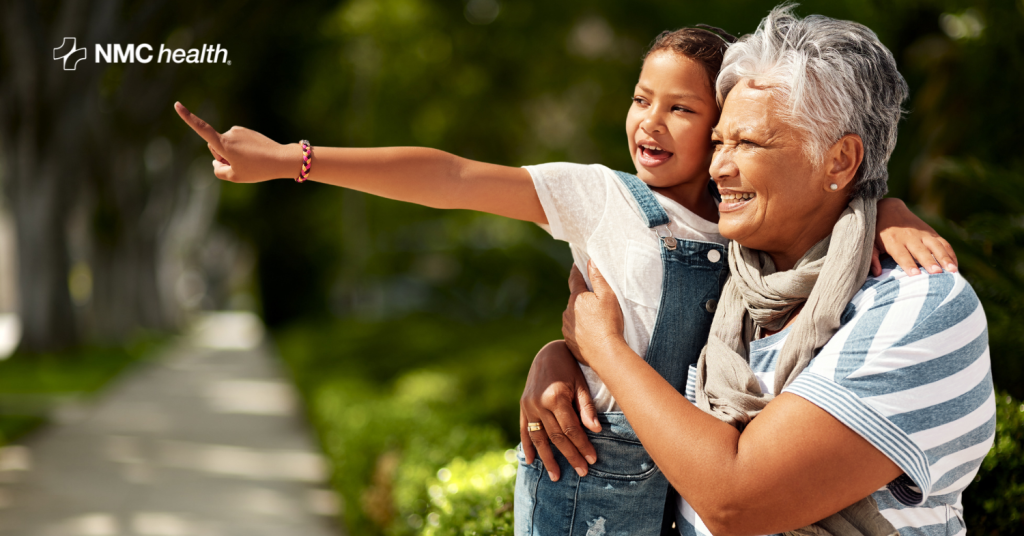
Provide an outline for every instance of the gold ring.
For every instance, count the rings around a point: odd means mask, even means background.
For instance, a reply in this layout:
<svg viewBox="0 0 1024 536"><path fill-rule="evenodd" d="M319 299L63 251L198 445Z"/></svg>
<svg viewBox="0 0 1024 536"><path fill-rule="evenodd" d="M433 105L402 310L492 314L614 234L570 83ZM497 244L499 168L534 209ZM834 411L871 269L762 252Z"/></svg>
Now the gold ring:
<svg viewBox="0 0 1024 536"><path fill-rule="evenodd" d="M543 428L542 424L539 422L529 422L528 425L528 431L530 432L534 432L542 430Z"/></svg>

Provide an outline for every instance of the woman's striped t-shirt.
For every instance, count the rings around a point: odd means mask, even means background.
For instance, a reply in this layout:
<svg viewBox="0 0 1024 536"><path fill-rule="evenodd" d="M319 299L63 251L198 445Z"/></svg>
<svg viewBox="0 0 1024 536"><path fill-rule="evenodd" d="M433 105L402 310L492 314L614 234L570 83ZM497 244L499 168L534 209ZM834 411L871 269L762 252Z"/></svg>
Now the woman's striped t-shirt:
<svg viewBox="0 0 1024 536"><path fill-rule="evenodd" d="M995 431L995 404L989 357L987 322L981 305L971 286L957 273L927 274L909 277L889 259L880 276L869 278L844 311L842 327L791 385L784 390L802 397L819 406L877 447L905 472L902 476L874 494L882 514L898 528L901 535L954 535L966 533L961 497L992 445ZM789 330L750 343L750 363L765 393L772 390L777 359ZM676 523L682 535L711 534L692 509L681 498ZM692 367L686 395L692 402L695 377Z"/></svg>

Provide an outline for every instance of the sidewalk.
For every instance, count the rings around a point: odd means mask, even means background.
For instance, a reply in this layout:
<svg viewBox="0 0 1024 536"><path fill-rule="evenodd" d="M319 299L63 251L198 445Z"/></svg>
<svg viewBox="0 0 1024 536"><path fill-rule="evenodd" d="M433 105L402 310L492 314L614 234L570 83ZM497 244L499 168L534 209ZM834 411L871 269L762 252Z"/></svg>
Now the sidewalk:
<svg viewBox="0 0 1024 536"><path fill-rule="evenodd" d="M84 407L62 409L53 424L25 439L21 444L0 449L0 535L39 536L337 536L343 533L335 518L340 506L325 482L329 471L310 436L295 395L264 344L248 349L224 349L224 345L201 335L177 344L159 358L127 374L97 400Z"/></svg>

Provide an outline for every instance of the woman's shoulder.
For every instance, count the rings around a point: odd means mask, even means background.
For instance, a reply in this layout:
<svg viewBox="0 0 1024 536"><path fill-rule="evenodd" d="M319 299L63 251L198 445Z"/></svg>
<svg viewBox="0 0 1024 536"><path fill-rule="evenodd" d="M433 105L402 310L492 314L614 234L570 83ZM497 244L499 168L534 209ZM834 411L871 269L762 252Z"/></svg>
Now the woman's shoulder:
<svg viewBox="0 0 1024 536"><path fill-rule="evenodd" d="M904 418L909 421L930 414L923 408L943 404L948 417L976 408L992 394L987 323L981 303L968 282L958 273L923 274L910 276L891 263L886 263L880 276L869 278L847 307L842 327L822 349L809 367L809 371L855 394L859 398L868 398L887 407L883 412L892 417L911 408L922 410ZM961 406L953 412L951 404Z"/></svg>
<svg viewBox="0 0 1024 536"><path fill-rule="evenodd" d="M865 321L869 317L874 320L885 319L884 325L878 325L879 329L890 332L903 330L912 331L926 325L934 329L944 330L968 325L983 326L987 325L981 302L968 281L959 273L946 271L936 274L922 273L918 275L907 275L891 258L882 257L882 274L869 277L852 299L843 316L843 325Z"/></svg>

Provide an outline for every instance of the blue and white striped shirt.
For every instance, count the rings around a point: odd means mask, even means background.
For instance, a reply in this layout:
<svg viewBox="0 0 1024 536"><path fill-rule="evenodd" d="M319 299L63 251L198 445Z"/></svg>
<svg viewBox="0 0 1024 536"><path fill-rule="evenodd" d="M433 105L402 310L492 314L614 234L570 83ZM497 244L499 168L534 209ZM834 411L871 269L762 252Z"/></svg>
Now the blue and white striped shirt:
<svg viewBox="0 0 1024 536"><path fill-rule="evenodd" d="M981 305L972 288L958 273L908 276L889 259L881 276L869 278L844 311L842 327L798 377L784 390L809 400L862 436L903 469L905 474L874 494L882 514L905 536L966 534L961 497L993 443L996 423L994 394L989 357L987 322ZM790 330L750 343L750 363L765 392L772 392L777 357ZM680 499L678 523L682 535L710 534L691 507ZM692 367L686 394L692 402L695 377Z"/></svg>

